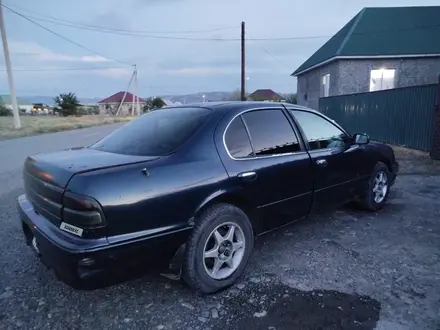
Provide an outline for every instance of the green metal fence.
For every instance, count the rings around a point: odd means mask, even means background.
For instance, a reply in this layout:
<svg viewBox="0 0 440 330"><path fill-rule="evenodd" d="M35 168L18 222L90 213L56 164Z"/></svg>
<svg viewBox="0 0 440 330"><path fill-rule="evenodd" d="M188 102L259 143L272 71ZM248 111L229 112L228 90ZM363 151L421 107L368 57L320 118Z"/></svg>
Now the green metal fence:
<svg viewBox="0 0 440 330"><path fill-rule="evenodd" d="M434 128L436 92L439 85L434 84L393 89L381 91L320 98L319 103L319 110L342 125L347 130L351 133L362 132L369 134L370 138L374 140L421 150L429 151L432 143Z"/></svg>

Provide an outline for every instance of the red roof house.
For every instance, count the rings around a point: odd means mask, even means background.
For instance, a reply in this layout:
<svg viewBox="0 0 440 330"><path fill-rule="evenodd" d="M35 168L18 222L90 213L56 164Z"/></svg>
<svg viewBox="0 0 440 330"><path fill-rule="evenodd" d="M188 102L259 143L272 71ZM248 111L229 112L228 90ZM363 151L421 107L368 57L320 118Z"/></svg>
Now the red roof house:
<svg viewBox="0 0 440 330"><path fill-rule="evenodd" d="M280 101L284 99L282 96L270 89L259 89L248 95L248 98L257 101Z"/></svg>
<svg viewBox="0 0 440 330"><path fill-rule="evenodd" d="M132 114L136 112L136 106L132 107L133 100L135 99L135 95L131 93L127 92L125 97L124 102L121 106L121 103L125 93L124 91L121 91L108 97L98 102L99 110L101 114L110 114L114 115L118 113L119 108L119 114L123 115L127 115ZM143 105L147 102L145 100L139 97L140 108L142 109Z"/></svg>
<svg viewBox="0 0 440 330"><path fill-rule="evenodd" d="M120 91L120 92L114 94L98 102L99 104L108 103L121 103L124 95L125 93L124 91ZM129 92L127 92L124 102L124 103L129 102L127 103L131 103L135 97L136 96ZM139 103L145 103L147 102L143 99L139 97Z"/></svg>

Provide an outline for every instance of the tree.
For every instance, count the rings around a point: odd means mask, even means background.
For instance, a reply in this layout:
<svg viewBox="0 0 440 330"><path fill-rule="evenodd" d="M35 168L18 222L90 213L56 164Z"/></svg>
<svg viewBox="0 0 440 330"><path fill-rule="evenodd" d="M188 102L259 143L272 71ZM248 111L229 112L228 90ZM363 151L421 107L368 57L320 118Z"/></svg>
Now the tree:
<svg viewBox="0 0 440 330"><path fill-rule="evenodd" d="M297 98L296 94L290 94L286 95L286 99L285 97L287 103L296 104L297 104Z"/></svg>
<svg viewBox="0 0 440 330"><path fill-rule="evenodd" d="M151 97L147 99L145 104L142 109L144 113L146 112L155 110L163 107L167 105L166 104L160 97L155 97L153 98Z"/></svg>
<svg viewBox="0 0 440 330"><path fill-rule="evenodd" d="M152 109L156 109L161 108L167 105L166 104L161 98L155 97L157 98L153 98L152 103Z"/></svg>
<svg viewBox="0 0 440 330"><path fill-rule="evenodd" d="M0 116L10 116L12 115L12 111L6 107L3 103L0 103Z"/></svg>
<svg viewBox="0 0 440 330"><path fill-rule="evenodd" d="M53 98L55 99L54 100L57 105L58 112L63 116L76 115L78 114L78 109L81 105L78 100L75 94L73 93L67 93L63 94L63 93Z"/></svg>

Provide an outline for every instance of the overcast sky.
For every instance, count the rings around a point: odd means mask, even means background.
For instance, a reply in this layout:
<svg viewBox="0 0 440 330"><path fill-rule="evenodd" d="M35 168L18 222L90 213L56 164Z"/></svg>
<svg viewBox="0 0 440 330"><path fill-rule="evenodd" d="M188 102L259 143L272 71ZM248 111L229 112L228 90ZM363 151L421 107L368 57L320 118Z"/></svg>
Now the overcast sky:
<svg viewBox="0 0 440 330"><path fill-rule="evenodd" d="M15 83L18 95L52 95L63 92L74 92L81 97L104 97L126 88L133 69L114 60L138 65L140 96L235 90L240 86L240 23L245 20L248 38L261 39L303 37L323 37L318 38L291 40L246 40L246 52L247 88L250 92L258 88L270 88L278 92L296 92L296 78L289 76L294 70L364 7L426 5L439 5L438 0L328 0L295 1L291 0L223 0L219 1L195 0L3 0L4 4L29 17L50 29L102 55L85 50L58 37L5 9L4 13L14 74ZM147 31L148 35L168 38L152 38L105 33L57 25L39 19L48 15L63 20L121 30ZM8 88L3 56L1 57L0 93L8 93ZM221 38L238 40L227 41L172 39L177 38L217 39ZM195 33L176 33L180 31L202 31ZM66 72L59 69L74 69Z"/></svg>

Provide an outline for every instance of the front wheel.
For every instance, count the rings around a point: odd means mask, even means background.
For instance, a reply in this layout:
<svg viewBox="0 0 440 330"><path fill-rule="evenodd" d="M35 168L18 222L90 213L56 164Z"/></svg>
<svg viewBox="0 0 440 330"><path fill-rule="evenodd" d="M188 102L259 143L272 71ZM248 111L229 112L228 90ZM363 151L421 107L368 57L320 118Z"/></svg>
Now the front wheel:
<svg viewBox="0 0 440 330"><path fill-rule="evenodd" d="M252 251L254 242L253 230L248 218L242 210L230 204L218 204L210 207L203 211L196 221L196 224L188 241L184 259L182 273L184 281L191 287L204 293L212 293L230 286L243 274Z"/></svg>
<svg viewBox="0 0 440 330"><path fill-rule="evenodd" d="M359 205L361 208L373 211L377 210L383 207L387 200L389 195L390 189L390 172L387 166L383 163L379 162L376 166L366 186L363 198L360 200Z"/></svg>

